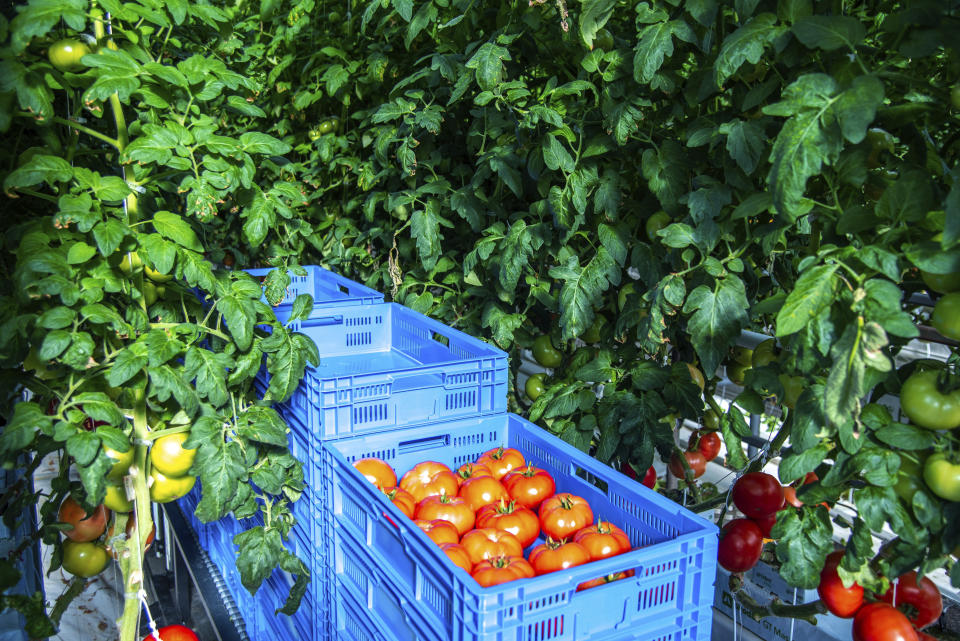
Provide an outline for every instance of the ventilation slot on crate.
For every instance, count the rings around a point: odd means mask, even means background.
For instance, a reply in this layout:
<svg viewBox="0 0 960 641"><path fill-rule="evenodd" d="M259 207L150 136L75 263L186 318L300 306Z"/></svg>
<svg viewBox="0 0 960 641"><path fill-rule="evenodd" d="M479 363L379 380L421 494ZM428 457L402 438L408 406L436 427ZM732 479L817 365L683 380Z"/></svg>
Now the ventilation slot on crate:
<svg viewBox="0 0 960 641"><path fill-rule="evenodd" d="M533 612L548 607L552 607L559 604L566 603L568 600L566 591L559 594L541 599L536 601L529 602L526 607L526 612Z"/></svg>
<svg viewBox="0 0 960 641"><path fill-rule="evenodd" d="M361 567L348 555L343 555L344 563L344 573L359 589L360 593L366 593L367 589L367 580L366 575Z"/></svg>
<svg viewBox="0 0 960 641"><path fill-rule="evenodd" d="M360 400L368 398L378 397L388 395L391 387L389 383L359 387L355 391L355 399Z"/></svg>
<svg viewBox="0 0 960 641"><path fill-rule="evenodd" d="M529 626L527 628L526 641L544 641L557 638L563 635L564 617L560 615Z"/></svg>
<svg viewBox="0 0 960 641"><path fill-rule="evenodd" d="M345 498L343 502L343 512L358 528L363 533L366 529L366 517L364 509L355 501Z"/></svg>
<svg viewBox="0 0 960 641"><path fill-rule="evenodd" d="M353 420L355 424L360 424L385 421L388 417L389 410L386 402L369 405L354 407L353 414Z"/></svg>
<svg viewBox="0 0 960 641"><path fill-rule="evenodd" d="M638 600L638 610L642 611L665 604L671 603L675 600L676 594L676 580L667 583L641 591Z"/></svg>
<svg viewBox="0 0 960 641"><path fill-rule="evenodd" d="M390 460L397 457L396 448L389 448L381 450L372 450L353 455L347 455L346 460L351 463L364 458L380 458L384 460Z"/></svg>
<svg viewBox="0 0 960 641"><path fill-rule="evenodd" d="M476 391L474 390L445 394L445 410L449 411L467 408L472 408L476 406Z"/></svg>
<svg viewBox="0 0 960 641"><path fill-rule="evenodd" d="M422 585L422 598L427 602L443 621L448 620L448 600L444 598L434 585L429 581L424 581Z"/></svg>
<svg viewBox="0 0 960 641"><path fill-rule="evenodd" d="M372 344L372 333L368 331L366 332L355 332L346 334L346 347L356 347Z"/></svg>
<svg viewBox="0 0 960 641"><path fill-rule="evenodd" d="M477 372L467 372L469 373L447 374L445 378L445 384L448 386L454 386L471 385L477 383Z"/></svg>

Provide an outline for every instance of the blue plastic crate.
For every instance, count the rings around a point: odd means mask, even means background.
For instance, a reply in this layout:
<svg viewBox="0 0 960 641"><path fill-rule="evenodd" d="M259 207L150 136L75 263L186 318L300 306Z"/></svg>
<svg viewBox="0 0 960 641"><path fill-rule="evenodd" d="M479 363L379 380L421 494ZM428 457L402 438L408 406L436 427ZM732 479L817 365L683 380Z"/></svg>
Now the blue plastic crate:
<svg viewBox="0 0 960 641"><path fill-rule="evenodd" d="M303 380L293 396L277 406L284 418L295 417L306 429L307 448L318 451L320 441L382 431L460 417L502 413L506 410L508 368L506 354L497 348L398 304L386 303L381 305L327 308L313 318L292 324L293 328L309 336L317 345L321 358L318 367L308 367ZM270 381L265 369L258 376L258 388L262 393Z"/></svg>
<svg viewBox="0 0 960 641"><path fill-rule="evenodd" d="M631 639L709 639L716 572L717 527L631 480L516 415L508 414L440 423L323 443L324 462L318 477L327 479L331 499L319 529L327 533L334 563L331 583L339 600L344 589L369 606L391 631L411 629L397 639L427 638L448 641L588 641ZM559 572L482 589L467 573L453 565L436 545L351 466L355 460L373 455L388 461L400 475L422 460L437 460L453 468L475 459L483 452L500 445L518 448L532 463L549 471L555 478L558 492L570 492L588 499L597 518L617 524L627 533L635 549L622 555ZM579 583L625 570L634 570L634 576L577 593ZM407 621L414 619L422 629L418 633Z"/></svg>
<svg viewBox="0 0 960 641"><path fill-rule="evenodd" d="M301 294L312 295L314 304L312 313L318 313L323 307L349 305L367 305L383 303L383 294L331 271L318 266L304 266L307 272L306 276L299 276L292 272L288 272L291 278L291 283L282 302L273 307L279 321L284 322L289 318L294 300ZM272 269L266 268L245 270L248 274L261 281Z"/></svg>

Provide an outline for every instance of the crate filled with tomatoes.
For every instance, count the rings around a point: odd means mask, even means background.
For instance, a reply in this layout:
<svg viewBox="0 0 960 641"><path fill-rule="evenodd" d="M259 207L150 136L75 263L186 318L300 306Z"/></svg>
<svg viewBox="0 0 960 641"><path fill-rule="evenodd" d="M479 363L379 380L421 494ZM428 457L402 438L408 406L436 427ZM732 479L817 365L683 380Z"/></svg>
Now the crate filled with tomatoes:
<svg viewBox="0 0 960 641"><path fill-rule="evenodd" d="M320 359L317 365L308 365L300 385L289 399L276 405L283 417L293 416L306 425L310 448L318 450L320 441L352 436L459 417L501 413L506 410L507 380L507 355L497 348L396 303L316 309L310 318L293 322L291 327L309 337L318 348ZM262 393L269 389L269 378L265 370L258 375L257 384Z"/></svg>
<svg viewBox="0 0 960 641"><path fill-rule="evenodd" d="M555 639L577 641L590 639L709 638L717 554L716 527L517 416L503 414L454 420L323 443L320 477L327 485L328 506L318 511L333 556L329 575L336 598L363 609L380 627L381 638L401 641L418 639L471 640ZM351 623L344 607L338 607L336 626L342 638L364 638L344 635Z"/></svg>

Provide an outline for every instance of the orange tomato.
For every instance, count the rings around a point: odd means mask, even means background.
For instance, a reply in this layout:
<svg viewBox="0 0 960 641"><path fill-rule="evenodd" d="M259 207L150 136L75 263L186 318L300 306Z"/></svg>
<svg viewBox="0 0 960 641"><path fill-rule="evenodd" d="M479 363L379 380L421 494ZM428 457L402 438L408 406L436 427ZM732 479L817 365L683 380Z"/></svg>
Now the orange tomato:
<svg viewBox="0 0 960 641"><path fill-rule="evenodd" d="M509 532L518 538L525 549L536 540L540 532L540 525L538 517L534 512L527 508L517 506L512 502L503 501L485 506L478 511L476 521L476 527L481 528L494 527Z"/></svg>
<svg viewBox="0 0 960 641"><path fill-rule="evenodd" d="M455 526L460 537L475 526L475 513L464 498L460 497L444 495L433 495L426 498L416 505L415 519L429 521L441 520L449 522Z"/></svg>
<svg viewBox="0 0 960 641"><path fill-rule="evenodd" d="M465 499L474 512L480 510L483 506L503 500L509 500L510 495L501 483L492 476L482 476L469 479L463 482L458 495Z"/></svg>
<svg viewBox="0 0 960 641"><path fill-rule="evenodd" d="M523 578L532 578L537 574L530 563L520 556L500 557L483 561L475 566L472 572L474 578L483 588Z"/></svg>
<svg viewBox="0 0 960 641"><path fill-rule="evenodd" d="M468 479L485 476L492 476L490 469L486 465L477 463L466 463L459 467L456 473L459 483L461 484Z"/></svg>
<svg viewBox="0 0 960 641"><path fill-rule="evenodd" d="M463 535L460 543L466 550L472 563L476 565L482 561L501 556L523 556L523 548L519 540L511 533L494 528L473 529Z"/></svg>
<svg viewBox="0 0 960 641"><path fill-rule="evenodd" d="M593 512L587 501L581 497L566 493L557 494L543 502L539 512L540 528L543 533L557 540L564 539L593 523Z"/></svg>
<svg viewBox="0 0 960 641"><path fill-rule="evenodd" d="M417 519L413 521L418 527L426 533L429 538L439 545L447 543L459 543L459 531L450 521L438 520L429 521Z"/></svg>
<svg viewBox="0 0 960 641"><path fill-rule="evenodd" d="M580 591L602 585L629 577L634 576L634 570L627 570L627 571L615 573L601 577L579 584L576 591Z"/></svg>
<svg viewBox="0 0 960 641"><path fill-rule="evenodd" d="M354 466L359 472L379 489L390 488L397 486L397 477L395 472L390 465L381 459L377 458L365 458L354 462Z"/></svg>
<svg viewBox="0 0 960 641"><path fill-rule="evenodd" d="M468 574L472 572L473 566L467 551L462 545L455 543L446 543L439 546L455 565L465 570Z"/></svg>
<svg viewBox="0 0 960 641"><path fill-rule="evenodd" d="M502 482L512 498L519 505L532 509L537 509L544 500L554 495L556 487L554 480L550 474L544 470L530 464L507 473Z"/></svg>
<svg viewBox="0 0 960 641"><path fill-rule="evenodd" d="M631 549L631 544L626 534L618 527L608 522L599 521L594 525L589 526L578 531L574 536L574 541L582 545L587 549L591 560L598 560L625 553Z"/></svg>
<svg viewBox="0 0 960 641"><path fill-rule="evenodd" d="M492 476L498 480L502 479L506 474L515 469L522 468L525 464L525 460L523 455L517 449L500 447L485 452L477 461L477 463L486 465L491 471Z"/></svg>
<svg viewBox="0 0 960 641"><path fill-rule="evenodd" d="M413 496L408 492L398 487L390 487L386 488L380 488L383 493L388 497L399 510L409 518L414 518L416 506L416 502Z"/></svg>
<svg viewBox="0 0 960 641"><path fill-rule="evenodd" d="M411 494L418 503L428 496L442 494L456 496L459 489L457 478L446 465L437 462L427 461L418 464L406 473L399 482L399 486Z"/></svg>
<svg viewBox="0 0 960 641"><path fill-rule="evenodd" d="M590 561L590 555L586 548L579 543L574 542L558 541L548 539L546 543L536 546L530 553L529 559L531 564L538 575L545 574L581 565Z"/></svg>

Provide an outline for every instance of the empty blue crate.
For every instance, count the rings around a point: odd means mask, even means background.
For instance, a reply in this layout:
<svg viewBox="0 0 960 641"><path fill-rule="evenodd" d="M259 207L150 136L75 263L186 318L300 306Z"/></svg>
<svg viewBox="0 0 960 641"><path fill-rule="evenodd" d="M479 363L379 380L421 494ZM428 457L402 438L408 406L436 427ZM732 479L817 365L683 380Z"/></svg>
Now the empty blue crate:
<svg viewBox="0 0 960 641"><path fill-rule="evenodd" d="M291 283L282 302L274 308L277 319L284 323L290 316L294 300L301 294L310 294L313 299L313 313L327 306L358 305L367 305L383 303L383 294L366 286L318 266L303 266L307 273L305 276L298 276L290 270ZM270 268L244 270L255 278L262 281L271 270Z"/></svg>
<svg viewBox="0 0 960 641"><path fill-rule="evenodd" d="M706 641L710 636L716 572L717 534L716 526L630 479L515 414L455 420L322 443L323 465L317 475L331 486L322 527L332 552L332 589L338 601L347 594L387 631L380 638L398 641L606 641L637 640ZM435 460L455 468L498 446L518 448L531 463L548 471L555 479L558 490L587 498L597 518L617 524L628 534L634 549L625 554L546 575L482 589L464 570L455 567L437 546L351 465L356 460L374 455L389 462L400 476L420 461ZM626 571L626 578L579 592L576 588L585 581ZM346 622L337 620L337 629L344 629Z"/></svg>
<svg viewBox="0 0 960 641"><path fill-rule="evenodd" d="M381 431L459 417L503 413L506 409L508 367L506 354L493 346L398 304L385 303L380 305L325 308L309 319L290 325L312 339L319 349L320 363L317 367L309 366L300 385L291 398L277 406L283 415L296 417L307 429L308 447L316 451L320 441ZM258 387L262 393L270 382L266 370L258 373Z"/></svg>

